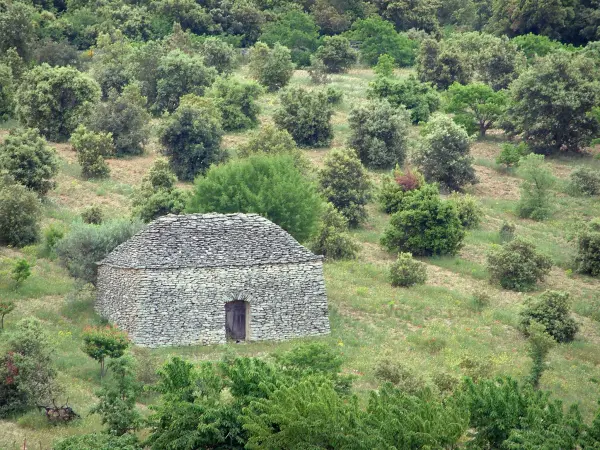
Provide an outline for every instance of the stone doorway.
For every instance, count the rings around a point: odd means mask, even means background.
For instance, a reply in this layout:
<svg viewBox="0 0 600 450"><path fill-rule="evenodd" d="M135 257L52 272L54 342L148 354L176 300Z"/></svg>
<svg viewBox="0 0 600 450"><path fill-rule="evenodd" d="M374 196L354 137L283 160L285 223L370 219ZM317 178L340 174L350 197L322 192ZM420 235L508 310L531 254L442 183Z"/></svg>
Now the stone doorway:
<svg viewBox="0 0 600 450"><path fill-rule="evenodd" d="M238 341L246 339L246 326L249 309L249 304L244 301L236 300L238 301L232 301L225 304L226 320L226 338Z"/></svg>

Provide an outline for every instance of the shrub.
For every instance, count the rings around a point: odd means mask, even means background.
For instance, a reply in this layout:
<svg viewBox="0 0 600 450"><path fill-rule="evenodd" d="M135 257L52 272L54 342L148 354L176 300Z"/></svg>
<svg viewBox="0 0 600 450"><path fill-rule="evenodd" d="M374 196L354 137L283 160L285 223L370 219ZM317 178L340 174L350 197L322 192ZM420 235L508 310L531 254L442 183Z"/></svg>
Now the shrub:
<svg viewBox="0 0 600 450"><path fill-rule="evenodd" d="M203 58L195 55L190 56L178 49L171 51L160 59L157 69L156 94L156 100L153 106L153 110L157 113L165 111L174 112L179 105L181 97L187 94L203 95L206 88L212 84L216 77L217 71L213 68L205 66Z"/></svg>
<svg viewBox="0 0 600 450"><path fill-rule="evenodd" d="M80 125L71 136L71 142L74 148L77 152L77 157L82 170L82 175L84 179L99 178L104 178L108 177L110 173L110 169L104 158L110 156L114 153L114 147L111 133L98 133L88 130L85 126Z"/></svg>
<svg viewBox="0 0 600 450"><path fill-rule="evenodd" d="M289 49L279 44L275 44L272 50L265 44L258 42L251 50L249 68L252 75L259 83L267 88L271 91L275 91L284 87L289 83L294 71L294 67Z"/></svg>
<svg viewBox="0 0 600 450"><path fill-rule="evenodd" d="M347 232L348 226L348 221L331 203L327 203L321 219L320 224L315 237L310 244L310 248L314 253L322 255L329 260L354 259L358 254L359 246Z"/></svg>
<svg viewBox="0 0 600 450"><path fill-rule="evenodd" d="M378 203L383 211L390 214L398 211L406 192L412 191L421 188L425 183L423 176L418 172L407 169L403 172L397 166L394 170L392 176L383 176L382 183L378 195Z"/></svg>
<svg viewBox="0 0 600 450"><path fill-rule="evenodd" d="M199 51L204 58L204 62L207 66L215 68L219 74L230 74L238 65L237 51L233 46L218 37L209 37L204 40L200 46Z"/></svg>
<svg viewBox="0 0 600 450"><path fill-rule="evenodd" d="M41 204L36 194L21 185L16 184L7 177L3 177L0 173L0 244L21 247L33 243L38 239L39 233L39 221L41 214Z"/></svg>
<svg viewBox="0 0 600 450"><path fill-rule="evenodd" d="M545 331L560 343L573 341L579 327L576 322L571 316L569 294L566 292L547 290L536 299L529 299L524 309L520 314L520 328L523 333L528 334L529 327L533 322L537 322L545 327Z"/></svg>
<svg viewBox="0 0 600 450"><path fill-rule="evenodd" d="M526 143L522 142L517 145L509 143L503 143L501 147L502 149L499 155L497 156L496 161L497 164L504 164L508 170L510 167L518 167L521 159L529 153L529 149Z"/></svg>
<svg viewBox="0 0 600 450"><path fill-rule="evenodd" d="M90 224L99 225L103 223L104 219L104 214L100 206L94 205L89 207L82 211L81 216L82 221L86 224Z"/></svg>
<svg viewBox="0 0 600 450"><path fill-rule="evenodd" d="M17 92L17 114L21 123L27 126L39 129L42 135L53 141L66 141L78 125L87 119L100 98L100 89L96 82L73 67L51 67L45 63L25 73L23 80Z"/></svg>
<svg viewBox="0 0 600 450"><path fill-rule="evenodd" d="M351 131L348 143L350 147L356 149L359 157L365 166L372 168L389 168L404 162L408 146L408 137L410 121L408 112L402 108L395 109L385 100L372 101L365 105L360 105L352 109L348 118Z"/></svg>
<svg viewBox="0 0 600 450"><path fill-rule="evenodd" d="M123 88L132 81L132 76L127 66L128 59L131 55L132 47L119 31L112 36L107 34L101 33L96 40L96 45L94 49L90 66L90 73L100 86L102 94L102 100L106 99L111 91L122 92Z"/></svg>
<svg viewBox="0 0 600 450"><path fill-rule="evenodd" d="M533 152L547 155L562 152L581 152L600 132L600 124L591 114L592 110L600 101L600 84L597 79L597 70L586 57L573 55L566 52L558 52L541 59L527 70L511 85L510 92L511 99L507 114L507 130L515 134L521 134ZM556 107L557 99L560 99L560 107Z"/></svg>
<svg viewBox="0 0 600 450"><path fill-rule="evenodd" d="M504 221L500 228L499 232L500 240L503 242L511 241L514 237L515 231L516 231L516 227L514 223L512 223Z"/></svg>
<svg viewBox="0 0 600 450"><path fill-rule="evenodd" d="M228 163L211 167L205 175L196 180L194 191L187 208L187 212L258 213L277 224L301 242L307 240L316 229L322 202L313 183L304 177L298 169L292 156L286 155L271 156L263 155L254 155L245 159L228 161Z"/></svg>
<svg viewBox="0 0 600 450"><path fill-rule="evenodd" d="M4 320L5 316L9 314L15 309L16 305L14 301L6 299L0 299L0 330L4 330Z"/></svg>
<svg viewBox="0 0 600 450"><path fill-rule="evenodd" d="M396 67L394 59L388 54L384 54L379 56L377 63L373 69L375 74L379 77L389 77L393 76L395 67Z"/></svg>
<svg viewBox="0 0 600 450"><path fill-rule="evenodd" d="M344 73L357 61L357 55L354 49L351 48L349 40L342 36L337 35L335 36L328 36L324 37L322 44L315 53L315 58L319 60L324 64L327 73Z"/></svg>
<svg viewBox="0 0 600 450"><path fill-rule="evenodd" d="M65 235L64 229L62 227L55 224L51 224L44 230L43 237L43 247L40 253L44 256L50 259L54 259L56 256L56 252L55 250L58 243Z"/></svg>
<svg viewBox="0 0 600 450"><path fill-rule="evenodd" d="M570 177L570 187L572 191L589 196L600 195L600 171L591 168L586 166L580 166L571 172Z"/></svg>
<svg viewBox="0 0 600 450"><path fill-rule="evenodd" d="M331 86L326 89L325 93L326 93L328 103L332 105L337 105L342 103L344 95L343 90L333 87L332 88Z"/></svg>
<svg viewBox="0 0 600 450"><path fill-rule="evenodd" d="M403 197L397 212L393 214L381 240L382 245L390 251L399 252L409 252L415 255L423 256L438 255L453 255L461 248L465 233L455 207L440 198L437 186L433 185L425 185L421 189L410 191Z"/></svg>
<svg viewBox="0 0 600 450"><path fill-rule="evenodd" d="M327 146L333 138L333 131L331 123L333 112L326 93L322 91L310 92L298 87L292 87L282 92L280 96L280 107L275 112L273 117L276 125L288 131L292 136L298 145L317 147Z"/></svg>
<svg viewBox="0 0 600 450"><path fill-rule="evenodd" d="M75 435L59 439L53 444L53 450L142 450L137 438L135 435L127 434L120 436L116 436L104 433L95 433L89 434Z"/></svg>
<svg viewBox="0 0 600 450"><path fill-rule="evenodd" d="M472 164L473 159L470 154L470 140L466 131L449 117L442 114L435 114L425 128L419 144L418 150L414 157L415 161L420 168L427 181L439 182L444 187L450 190L461 190L463 186L478 182Z"/></svg>
<svg viewBox="0 0 600 450"><path fill-rule="evenodd" d="M440 95L433 89L429 83L423 83L411 74L409 77L399 80L379 77L375 81L370 83L368 95L373 98L386 99L392 106L397 108L404 105L410 113L412 123L417 124L421 122L427 122L431 114L439 108L440 104Z"/></svg>
<svg viewBox="0 0 600 450"><path fill-rule="evenodd" d="M215 112L213 104L203 104L201 100L192 96L183 100L175 112L166 121L160 132L160 142L163 147L162 153L168 157L171 168L181 180L193 180L196 175L203 173L214 163L219 161L224 157L220 147L221 139L223 133L220 118Z"/></svg>
<svg viewBox="0 0 600 450"><path fill-rule="evenodd" d="M483 216L483 211L480 202L473 196L469 194L459 194L454 192L450 198L449 201L455 205L458 215L463 227L467 229L473 229L478 227Z"/></svg>
<svg viewBox="0 0 600 450"><path fill-rule="evenodd" d="M580 273L588 274L595 277L600 276L600 219L593 219L588 225L578 236L578 249L575 261L577 269Z"/></svg>
<svg viewBox="0 0 600 450"><path fill-rule="evenodd" d="M550 258L537 252L534 245L530 242L518 237L500 246L496 245L492 246L487 256L487 266L492 282L497 282L505 289L520 291L528 291L533 289L538 281L543 281L544 277L548 275L552 266L552 262Z"/></svg>
<svg viewBox="0 0 600 450"><path fill-rule="evenodd" d="M143 154L144 146L148 139L149 131L150 116L146 110L146 98L141 95L140 87L136 84L126 86L120 95L115 90L109 93L107 101L100 104L96 107L87 123L88 127L94 131L112 134L116 156Z"/></svg>
<svg viewBox="0 0 600 450"><path fill-rule="evenodd" d="M14 93L15 87L11 68L5 64L0 64L0 122L9 120L14 114Z"/></svg>
<svg viewBox="0 0 600 450"><path fill-rule="evenodd" d="M17 260L13 267L13 269L11 273L11 277L15 284L15 288L17 289L21 287L23 283L27 280L31 274L31 266L26 259L21 258Z"/></svg>
<svg viewBox="0 0 600 450"><path fill-rule="evenodd" d="M184 211L185 205L185 194L175 187L177 179L175 175L171 170L166 160L158 159L154 163L147 176L143 179L141 188L135 194L132 204L134 216L138 217L144 222L150 222L161 216L169 214L178 214Z"/></svg>
<svg viewBox="0 0 600 450"><path fill-rule="evenodd" d="M56 251L62 265L66 267L72 277L95 284L97 271L96 263L102 260L116 247L130 238L142 228L142 224L138 222L133 222L126 220L106 221L100 225L77 223L73 225L70 232L57 245Z"/></svg>
<svg viewBox="0 0 600 450"><path fill-rule="evenodd" d="M263 89L257 84L253 82L246 82L232 78L219 78L212 86L207 95L213 98L222 115L222 125L224 130L229 131L241 130L256 127L258 124L258 116L260 109L256 101Z"/></svg>
<svg viewBox="0 0 600 450"><path fill-rule="evenodd" d="M486 308L490 306L491 302L491 295L487 292L482 290L478 290L473 293L471 297L472 305L476 311L481 311Z"/></svg>
<svg viewBox="0 0 600 450"><path fill-rule="evenodd" d="M131 343L126 332L120 330L110 325L97 327L86 327L83 331L82 336L83 344L82 348L83 352L100 363L100 374L101 378L106 374L104 366L106 357L113 358L121 358Z"/></svg>
<svg viewBox="0 0 600 450"><path fill-rule="evenodd" d="M390 266L390 277L392 286L409 287L418 284L424 284L427 279L427 273L425 265L421 262L414 259L413 258L411 253L403 253L401 252L394 263Z"/></svg>
<svg viewBox="0 0 600 450"><path fill-rule="evenodd" d="M55 150L47 145L46 140L40 136L38 130L32 129L13 129L0 145L0 171L6 171L15 181L42 196L55 187L55 182L51 179L58 173L58 162Z"/></svg>
<svg viewBox="0 0 600 450"><path fill-rule="evenodd" d="M319 173L319 181L321 190L326 200L331 203L346 219L351 227L356 227L367 218L366 205L370 198L371 183L368 174L353 150L332 150L326 157L323 168Z"/></svg>
<svg viewBox="0 0 600 450"><path fill-rule="evenodd" d="M543 155L530 154L520 160L519 174L525 179L521 185L521 196L517 206L517 214L523 218L530 218L534 220L542 220L547 218L551 215L552 209L551 203L552 199L550 189L555 185L555 179L547 165L545 164Z"/></svg>
<svg viewBox="0 0 600 450"><path fill-rule="evenodd" d="M536 390L539 386L539 382L543 373L546 369L547 365L545 361L548 353L556 344L553 337L547 333L546 327L542 323L532 320L527 326L526 332L528 336L528 353L532 360L532 367L528 379Z"/></svg>
<svg viewBox="0 0 600 450"><path fill-rule="evenodd" d="M327 68L321 59L316 58L312 55L310 66L306 69L310 77L312 83L317 85L326 84L332 81L328 75Z"/></svg>
<svg viewBox="0 0 600 450"><path fill-rule="evenodd" d="M66 40L56 41L47 38L38 42L34 51L33 57L38 65L46 63L51 66L55 67L66 66L72 66L79 69L81 65L80 54L76 47L72 45Z"/></svg>
<svg viewBox="0 0 600 450"><path fill-rule="evenodd" d="M422 377L418 376L413 370L403 364L394 362L389 359L383 359L378 361L374 369L375 378L382 381L391 383L410 395L418 395L425 389L426 385Z"/></svg>
<svg viewBox="0 0 600 450"><path fill-rule="evenodd" d="M468 84L471 77L471 72L464 53L447 45L441 44L434 39L428 38L421 43L420 51L417 60L417 71L419 79L423 82L429 82L436 86L439 90L446 90L455 82L462 84Z"/></svg>

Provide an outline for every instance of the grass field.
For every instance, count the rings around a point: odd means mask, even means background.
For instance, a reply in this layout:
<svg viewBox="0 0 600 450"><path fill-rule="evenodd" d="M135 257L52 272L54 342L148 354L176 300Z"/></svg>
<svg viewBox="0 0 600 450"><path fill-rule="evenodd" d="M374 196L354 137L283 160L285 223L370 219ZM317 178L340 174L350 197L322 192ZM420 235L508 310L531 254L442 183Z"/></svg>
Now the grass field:
<svg viewBox="0 0 600 450"><path fill-rule="evenodd" d="M355 385L359 393L377 386L373 371L375 364L384 357L405 364L427 379L441 372L464 375L464 360L476 360L492 374L509 374L520 378L528 372L530 364L524 339L515 327L526 295L502 290L488 284L484 258L490 245L499 243L498 229L505 219L517 224L517 233L534 241L539 249L551 256L555 264L551 274L538 290L559 289L570 292L581 331L574 342L556 347L550 352L549 367L540 384L566 403L578 403L588 420L597 406L600 378L600 280L576 275L570 269L574 253L573 235L577 221L600 216L599 198L569 197L564 187L570 171L578 165L589 164L600 168L600 161L590 158L559 158L551 161L552 170L561 181L557 186L554 215L549 221L539 222L518 219L513 212L519 196L519 177L496 168L495 157L505 136L493 132L490 138L474 143L472 150L480 183L467 191L479 197L486 215L480 228L468 233L464 247L456 257L422 259L427 265L429 278L426 285L408 289L392 288L387 278L387 268L394 257L379 246L379 239L389 218L371 204L369 222L353 233L361 243L361 253L356 261L325 263L325 269L332 333L322 340L339 349L346 358L344 370L356 376ZM86 414L95 402L94 392L100 385L98 366L80 350L82 327L100 321L92 311L93 293L81 288L56 262L39 257L39 247L19 249L0 248L0 296L17 299L17 310L5 318L8 330L22 317L33 315L44 322L56 349L56 362L64 392L60 401L67 399L83 418L70 426L49 428L41 414L33 412L12 421L0 421L0 450L22 448L25 438L29 449L47 449L56 437L101 429L100 418ZM62 161L57 188L51 192L45 205L44 226L61 222L66 227L86 206L100 204L108 217L127 216L133 191L159 154L154 139L143 157L108 161L113 173L109 181L81 181L75 155L68 144L55 145ZM134 349L148 372L174 354L193 360L218 359L225 351L262 356L293 347L298 341L280 343L248 343L240 345L147 350ZM344 103L337 108L333 119L335 136L332 147L343 147L348 134L347 116L351 106L365 98L368 83L373 77L371 70L353 70L349 74L332 76L332 85L344 90ZM33 274L19 291L14 291L8 272L18 257L25 257L34 264ZM270 94L261 97L262 121L268 121L277 104L277 95ZM474 305L473 294L483 290L491 296L491 305L482 309ZM304 151L316 166L321 165L328 148ZM247 133L226 135L224 145L232 149L247 138ZM298 70L292 83L311 88L307 73ZM145 409L152 399L146 397L140 407ZM372 173L376 182L382 174Z"/></svg>

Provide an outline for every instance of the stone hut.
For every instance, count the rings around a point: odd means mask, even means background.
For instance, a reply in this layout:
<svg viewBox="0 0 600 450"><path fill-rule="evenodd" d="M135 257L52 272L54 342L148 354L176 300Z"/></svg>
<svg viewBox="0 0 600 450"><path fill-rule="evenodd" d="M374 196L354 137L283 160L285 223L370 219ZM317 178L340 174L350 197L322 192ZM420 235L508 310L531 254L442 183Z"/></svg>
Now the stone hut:
<svg viewBox="0 0 600 450"><path fill-rule="evenodd" d="M314 255L276 224L256 214L192 214L163 216L117 248L98 264L97 300L95 305L97 312L128 333L137 345L150 347L225 343L227 339L240 340L281 340L298 337L329 334L328 311L321 256Z"/></svg>

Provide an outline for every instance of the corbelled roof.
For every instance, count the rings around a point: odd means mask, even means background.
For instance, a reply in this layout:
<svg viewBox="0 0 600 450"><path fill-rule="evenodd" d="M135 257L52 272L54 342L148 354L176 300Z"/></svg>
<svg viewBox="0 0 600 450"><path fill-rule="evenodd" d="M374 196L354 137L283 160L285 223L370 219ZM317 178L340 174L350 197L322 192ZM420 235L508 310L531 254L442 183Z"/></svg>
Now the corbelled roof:
<svg viewBox="0 0 600 450"><path fill-rule="evenodd" d="M309 261L323 259L301 245L290 235L276 224L257 214L211 214L165 215L151 223L143 230L119 246L98 264L103 264L126 268L168 268L201 267L246 266L264 264L278 264Z"/></svg>

